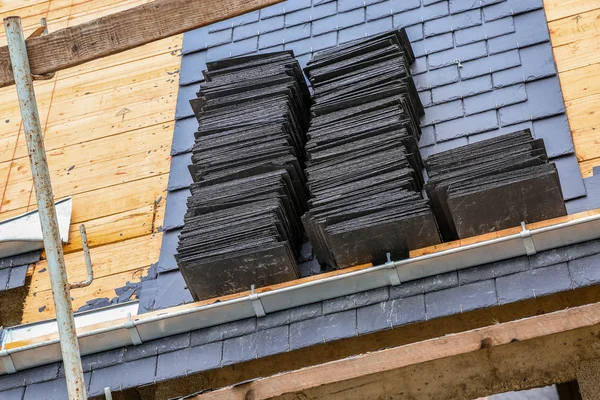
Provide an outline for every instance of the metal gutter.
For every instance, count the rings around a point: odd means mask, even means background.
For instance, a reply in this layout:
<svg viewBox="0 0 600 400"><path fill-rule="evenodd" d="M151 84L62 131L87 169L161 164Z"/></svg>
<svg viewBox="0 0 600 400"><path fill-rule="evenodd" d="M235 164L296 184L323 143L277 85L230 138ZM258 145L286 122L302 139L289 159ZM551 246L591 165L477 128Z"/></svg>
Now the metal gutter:
<svg viewBox="0 0 600 400"><path fill-rule="evenodd" d="M595 215L529 231L524 228L520 233L400 261L391 261L385 264L270 291L205 305L190 304L173 308L104 323L95 328L88 325L89 330L78 335L82 354L89 354L141 343L151 340L247 318L266 315L278 311L381 287L400 284L404 282L492 262L525 255L531 255L541 251L600 238L600 215ZM11 365L18 371L61 360L58 337L53 339L12 348L10 340L3 340L0 356L0 374L8 373L6 366ZM8 329L4 337L10 338L9 331L17 327Z"/></svg>

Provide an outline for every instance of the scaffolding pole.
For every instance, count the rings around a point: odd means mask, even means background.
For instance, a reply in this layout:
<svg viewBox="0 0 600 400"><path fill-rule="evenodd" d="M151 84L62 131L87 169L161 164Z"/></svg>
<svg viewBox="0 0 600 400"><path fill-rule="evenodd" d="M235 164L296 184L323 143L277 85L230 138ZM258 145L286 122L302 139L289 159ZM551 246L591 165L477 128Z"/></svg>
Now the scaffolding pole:
<svg viewBox="0 0 600 400"><path fill-rule="evenodd" d="M4 22L11 64L18 96L24 132L26 139L41 225L54 302L67 387L70 400L85 400L87 396L73 314L62 246L48 166L30 66L20 17L6 17Z"/></svg>

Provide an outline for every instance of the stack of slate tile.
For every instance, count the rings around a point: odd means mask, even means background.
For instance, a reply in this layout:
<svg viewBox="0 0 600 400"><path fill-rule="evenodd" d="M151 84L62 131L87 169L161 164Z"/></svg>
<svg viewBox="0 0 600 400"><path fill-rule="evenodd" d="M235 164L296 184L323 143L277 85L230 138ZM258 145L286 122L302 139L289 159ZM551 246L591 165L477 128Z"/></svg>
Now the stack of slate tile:
<svg viewBox="0 0 600 400"><path fill-rule="evenodd" d="M428 196L442 235L445 240L459 239L517 226L522 222L529 223L566 215L566 209L557 170L553 163L549 163L543 139L533 139L530 130L527 129L436 154L427 158L425 162L429 179L425 187Z"/></svg>
<svg viewBox="0 0 600 400"><path fill-rule="evenodd" d="M303 236L301 216L306 209L307 199L305 176L301 168L309 118L308 113L310 95L300 68L291 51L267 54L227 59L209 63L197 98L192 103L199 125L189 169L193 177L183 228L179 239L177 261L183 276L195 299L204 299L250 289L251 285L258 287L298 278L296 261Z"/></svg>
<svg viewBox="0 0 600 400"><path fill-rule="evenodd" d="M410 250L439 243L440 239L434 218L427 201L421 195L423 166L418 147L420 132L418 118L424 112L410 74L409 65L415 60L405 30L396 30L357 41L315 54L305 69L314 91L309 138L306 146L308 187L310 192L309 211L303 217L303 222L319 263L335 268L342 268L360 264L385 262L387 252L395 259L405 258Z"/></svg>

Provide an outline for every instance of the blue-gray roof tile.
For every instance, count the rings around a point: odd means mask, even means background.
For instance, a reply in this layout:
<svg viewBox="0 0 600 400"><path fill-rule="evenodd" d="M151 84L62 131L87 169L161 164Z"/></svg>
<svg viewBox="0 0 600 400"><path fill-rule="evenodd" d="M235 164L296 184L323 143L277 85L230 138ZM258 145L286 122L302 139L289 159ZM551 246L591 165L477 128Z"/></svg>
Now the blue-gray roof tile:
<svg viewBox="0 0 600 400"><path fill-rule="evenodd" d="M191 175L188 170L188 166L191 165L191 152L187 153L184 153L171 157L171 171L175 172L170 174L168 184L168 190L171 191L177 190L189 187L193 181ZM178 173L176 171L182 171Z"/></svg>
<svg viewBox="0 0 600 400"><path fill-rule="evenodd" d="M290 350L298 349L330 341L356 336L356 309L318 317L290 324L289 337L290 335Z"/></svg>
<svg viewBox="0 0 600 400"><path fill-rule="evenodd" d="M586 189L581 174L577 158L574 154L559 157L552 160L555 164L559 174L560 178L563 197L567 200L578 198L586 195Z"/></svg>
<svg viewBox="0 0 600 400"><path fill-rule="evenodd" d="M476 96L464 99L465 114L470 115L490 110L498 109L510 105L521 103L527 100L527 96L524 84L510 86L481 94ZM478 78L470 80L464 82L464 83L477 80Z"/></svg>
<svg viewBox="0 0 600 400"><path fill-rule="evenodd" d="M492 82L491 75L486 75L473 79L438 87L432 90L433 102L435 104L445 103L450 101L477 95L482 93L491 92L492 90Z"/></svg>
<svg viewBox="0 0 600 400"><path fill-rule="evenodd" d="M498 2L498 4L490 5L483 8L483 13L486 22L503 18L508 16L520 14L543 8L543 0L509 0L502 2Z"/></svg>
<svg viewBox="0 0 600 400"><path fill-rule="evenodd" d="M462 104L462 100L455 100L455 101L433 106L426 109L425 114L421 119L421 125L424 126L435 124L446 121L462 117L464 114ZM438 136L439 136L439 132L436 132Z"/></svg>
<svg viewBox="0 0 600 400"><path fill-rule="evenodd" d="M575 151L572 137L569 127L568 119L565 113L560 115L535 121L533 123L533 129L534 137L544 139L545 146L548 156L552 158L564 155L572 154Z"/></svg>
<svg viewBox="0 0 600 400"><path fill-rule="evenodd" d="M566 263L562 263L555 265L531 270L498 278L496 280L496 284L499 302L502 304L533 298L550 294L571 289L572 285L568 268Z"/></svg>
<svg viewBox="0 0 600 400"><path fill-rule="evenodd" d="M499 88L512 85L518 83L528 82L556 75L556 71L552 51L550 43L545 43L529 47L520 50L521 62L521 66L493 73L494 85L495 88Z"/></svg>
<svg viewBox="0 0 600 400"><path fill-rule="evenodd" d="M190 151L192 149L194 142L194 133L198 128L198 123L194 115L183 119L176 120L174 130L171 151L172 156Z"/></svg>
<svg viewBox="0 0 600 400"><path fill-rule="evenodd" d="M97 396L104 393L104 388L109 387L114 391L118 391L133 387L144 385L155 382L155 376L157 360L156 356L125 363L119 364L112 367L95 370L93 371L89 389L89 396Z"/></svg>
<svg viewBox="0 0 600 400"><path fill-rule="evenodd" d="M515 31L515 29L512 16L509 17L490 22L485 23L479 26L475 26L467 29L460 30L455 32L455 42L457 46L461 46L476 42L485 40L511 33Z"/></svg>
<svg viewBox="0 0 600 400"><path fill-rule="evenodd" d="M476 26L482 24L481 13L479 9L476 9L461 13L449 15L449 16L425 22L424 27L424 33L426 37L433 36L449 32L459 31L459 30Z"/></svg>
<svg viewBox="0 0 600 400"><path fill-rule="evenodd" d="M208 32L212 33L215 32L251 23L258 21L259 17L259 10L244 14L239 16L223 21L208 26Z"/></svg>
<svg viewBox="0 0 600 400"><path fill-rule="evenodd" d="M191 347L164 354L158 355L158 361L153 357L156 367L155 381L160 381L216 368L221 365L222 353L222 342L216 342L196 347Z"/></svg>
<svg viewBox="0 0 600 400"><path fill-rule="evenodd" d="M425 307L424 296L423 294L410 297L391 300L357 309L357 330L360 335L391 328L412 323L423 321L425 320Z"/></svg>
<svg viewBox="0 0 600 400"><path fill-rule="evenodd" d="M465 136L473 135L492 130L498 127L498 121L495 109L481 113L437 124L436 125L436 139L440 142L454 139Z"/></svg>
<svg viewBox="0 0 600 400"><path fill-rule="evenodd" d="M452 65L444 68L439 69L434 72L416 75L414 77L414 81L416 86L419 91L424 90L431 89L440 86L445 85L459 81L459 76L458 69L456 65Z"/></svg>
<svg viewBox="0 0 600 400"><path fill-rule="evenodd" d="M337 12L348 11L346 10L337 10L337 6L336 2L331 2L320 5L314 6L310 8L297 11L290 13L285 14L285 26L288 27L313 21L327 17L336 14ZM264 21L269 22L270 20Z"/></svg>
<svg viewBox="0 0 600 400"><path fill-rule="evenodd" d="M404 13L409 10L418 9L420 6L420 0L389 0L366 6L366 17L368 21L374 20L399 13ZM408 24L409 25L413 25L414 23L421 22L420 19ZM338 3L344 3L344 1Z"/></svg>
<svg viewBox="0 0 600 400"><path fill-rule="evenodd" d="M487 48L485 42L477 42L472 44L454 48L444 51L428 55L428 65L430 70L436 69L455 64L458 65L473 60L479 59L487 55Z"/></svg>
<svg viewBox="0 0 600 400"><path fill-rule="evenodd" d="M236 27L233 31L233 41L237 41L253 37L270 32L282 29L284 26L284 16L279 16L266 20L262 20L249 24Z"/></svg>
<svg viewBox="0 0 600 400"><path fill-rule="evenodd" d="M431 319L464 312L476 309L497 305L496 288L492 279L461 286L425 294L425 300L427 319Z"/></svg>
<svg viewBox="0 0 600 400"><path fill-rule="evenodd" d="M515 31L516 32L493 38L488 40L488 48L490 54L494 54L504 52L512 49L525 47L536 44L547 42L549 39L549 34L545 17L543 10L522 14L514 17Z"/></svg>
<svg viewBox="0 0 600 400"><path fill-rule="evenodd" d="M392 16L374 21L339 30L339 35L338 39L340 44L384 32L392 29Z"/></svg>
<svg viewBox="0 0 600 400"><path fill-rule="evenodd" d="M326 18L313 22L312 27L312 34L317 35L361 24L365 22L365 8L360 8L348 12L336 14Z"/></svg>

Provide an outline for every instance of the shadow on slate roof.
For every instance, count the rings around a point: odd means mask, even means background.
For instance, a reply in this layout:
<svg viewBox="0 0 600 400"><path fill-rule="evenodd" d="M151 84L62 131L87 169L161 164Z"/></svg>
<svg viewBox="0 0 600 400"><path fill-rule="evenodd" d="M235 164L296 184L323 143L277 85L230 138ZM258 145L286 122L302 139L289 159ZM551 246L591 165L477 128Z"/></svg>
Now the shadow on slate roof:
<svg viewBox="0 0 600 400"><path fill-rule="evenodd" d="M143 282L140 295L140 312L170 307L193 301L174 260L179 231L182 226L191 179L187 169L197 124L188 101L195 97L207 61L261 51L293 50L304 67L314 51L401 26L406 28L417 57L412 69L426 112L421 121L423 132L420 145L423 156L528 127L536 138L543 138L550 157L558 167L568 210L572 213L600 207L600 177L581 178L565 112L541 0L338 0L291 0L280 4L186 33L184 37L171 166L164 225L164 237L159 261L150 278ZM600 241L592 241L514 259L488 264L270 314L263 318L253 318L84 357L84 366L91 396L100 394L106 385L118 390L161 381L265 356L426 320L546 295L600 283ZM24 394L24 399L38 398L41 393L66 393L58 363L0 378L0 395L11 393ZM315 259L301 264L305 274L315 273Z"/></svg>

